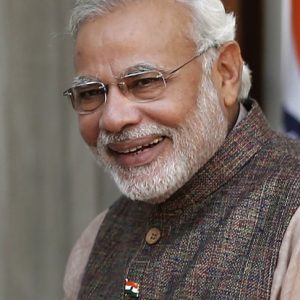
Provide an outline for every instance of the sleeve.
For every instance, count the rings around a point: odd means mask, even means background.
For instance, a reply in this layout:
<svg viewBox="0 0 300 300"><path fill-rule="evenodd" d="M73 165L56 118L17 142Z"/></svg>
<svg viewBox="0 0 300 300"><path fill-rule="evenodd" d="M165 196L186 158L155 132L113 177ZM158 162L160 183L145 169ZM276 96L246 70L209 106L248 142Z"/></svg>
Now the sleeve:
<svg viewBox="0 0 300 300"><path fill-rule="evenodd" d="M298 208L296 212L292 218L284 237L282 244L280 249L278 262L274 274L271 295L271 300L287 300L285 299L294 300L300 300L300 208Z"/></svg>
<svg viewBox="0 0 300 300"><path fill-rule="evenodd" d="M106 210L98 215L89 225L82 234L76 243L72 250L67 263L64 279L63 285L64 295L64 300L73 300L77 299L77 295L79 291L86 264L87 264L89 256L95 240L96 236L103 221L108 210Z"/></svg>

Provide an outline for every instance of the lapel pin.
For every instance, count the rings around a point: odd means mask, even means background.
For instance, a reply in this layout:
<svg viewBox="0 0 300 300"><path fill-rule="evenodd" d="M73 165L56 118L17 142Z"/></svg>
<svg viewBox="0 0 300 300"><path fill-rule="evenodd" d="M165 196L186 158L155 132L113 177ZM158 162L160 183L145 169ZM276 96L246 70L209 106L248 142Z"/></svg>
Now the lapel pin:
<svg viewBox="0 0 300 300"><path fill-rule="evenodd" d="M128 279L125 280L125 285L124 292L126 296L130 296L131 298L138 299L139 297L139 284L131 281L128 281Z"/></svg>

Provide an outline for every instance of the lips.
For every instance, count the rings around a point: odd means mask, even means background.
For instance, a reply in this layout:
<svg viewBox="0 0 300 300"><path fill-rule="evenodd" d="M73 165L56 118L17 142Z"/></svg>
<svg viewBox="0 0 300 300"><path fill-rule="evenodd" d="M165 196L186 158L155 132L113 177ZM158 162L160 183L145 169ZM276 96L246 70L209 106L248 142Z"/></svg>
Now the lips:
<svg viewBox="0 0 300 300"><path fill-rule="evenodd" d="M107 146L111 155L114 156L118 164L128 167L134 167L144 165L149 163L157 158L163 150L166 143L166 138L162 136L148 136L132 140L128 140L123 142L115 143L108 144Z"/></svg>
<svg viewBox="0 0 300 300"><path fill-rule="evenodd" d="M135 147L130 148L125 150L119 150L121 151L112 150L119 153L122 154L138 153L138 152L142 151L147 148L150 148L157 145L158 144L163 140L163 137L159 137L161 138L157 138L151 142L147 144L139 145Z"/></svg>

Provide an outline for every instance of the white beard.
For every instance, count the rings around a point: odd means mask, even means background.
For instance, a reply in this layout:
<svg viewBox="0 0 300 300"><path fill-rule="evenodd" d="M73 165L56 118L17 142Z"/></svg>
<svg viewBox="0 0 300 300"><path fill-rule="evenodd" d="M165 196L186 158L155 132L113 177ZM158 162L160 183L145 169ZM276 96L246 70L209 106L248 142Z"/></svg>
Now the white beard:
<svg viewBox="0 0 300 300"><path fill-rule="evenodd" d="M151 203L160 203L164 201L172 194L186 183L213 155L221 145L226 137L228 129L228 122L225 117L220 105L217 93L208 75L203 77L200 91L202 91L198 98L196 111L191 114L187 120L176 128L172 128L153 123L142 127L131 130L126 130L117 134L111 134L104 132L100 133L97 143L97 147L91 147L92 151L95 155L97 162L107 170L111 174L117 185L122 193L131 199L135 200L139 200ZM148 165L128 168L119 165L108 156L105 144L115 142L142 137L142 136L152 135L165 136L172 140L172 152L162 155Z"/></svg>

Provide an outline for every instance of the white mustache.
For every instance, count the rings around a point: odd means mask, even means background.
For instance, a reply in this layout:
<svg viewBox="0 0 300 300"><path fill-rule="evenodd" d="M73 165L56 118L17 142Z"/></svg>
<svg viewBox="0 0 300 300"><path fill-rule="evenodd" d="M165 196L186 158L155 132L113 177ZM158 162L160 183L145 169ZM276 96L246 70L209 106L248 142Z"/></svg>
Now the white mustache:
<svg viewBox="0 0 300 300"><path fill-rule="evenodd" d="M142 138L150 135L154 135L171 137L173 134L174 129L165 126L153 124L149 124L151 125L144 125L141 127L130 129L126 129L119 133L114 134L105 132L101 132L99 135L97 142L97 146L105 146L111 143L115 143L122 142L132 139Z"/></svg>

